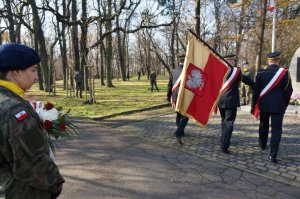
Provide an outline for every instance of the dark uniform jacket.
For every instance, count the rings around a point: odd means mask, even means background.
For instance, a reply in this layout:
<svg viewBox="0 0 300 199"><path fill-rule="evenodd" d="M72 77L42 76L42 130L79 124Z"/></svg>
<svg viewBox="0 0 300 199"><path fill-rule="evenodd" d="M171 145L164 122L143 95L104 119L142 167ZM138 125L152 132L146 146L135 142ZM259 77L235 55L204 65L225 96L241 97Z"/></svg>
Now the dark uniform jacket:
<svg viewBox="0 0 300 199"><path fill-rule="evenodd" d="M284 113L289 102L293 90L289 74L288 70L281 80L269 93L262 97L259 103L259 107L261 111L265 112L276 113ZM275 64L271 64L273 65L269 65L267 69L259 71L257 75L255 84L253 92L253 96L252 109L253 109L259 97L260 93L271 80L274 76L280 67Z"/></svg>
<svg viewBox="0 0 300 199"><path fill-rule="evenodd" d="M5 88L0 86L0 177L1 183L6 182L5 191L5 199L49 199L55 195L59 195L62 189L63 178L60 174L56 165L49 155L49 149L47 133L40 121L39 117L28 102L13 92Z"/></svg>
<svg viewBox="0 0 300 199"><path fill-rule="evenodd" d="M238 76L229 88L221 95L218 105L219 108L230 108L228 109L240 107L239 88L239 84L241 81L246 84L253 88L254 82L248 77L244 75L240 72ZM229 78L233 70L229 73L229 74L227 78Z"/></svg>
<svg viewBox="0 0 300 199"><path fill-rule="evenodd" d="M183 69L183 65L179 65L179 66L173 69L171 74L168 86L168 95L173 95L172 96L172 100L173 98L174 102L176 102L178 94L179 86L173 93L171 92L173 85L174 85L181 74ZM167 96L169 97L171 96Z"/></svg>

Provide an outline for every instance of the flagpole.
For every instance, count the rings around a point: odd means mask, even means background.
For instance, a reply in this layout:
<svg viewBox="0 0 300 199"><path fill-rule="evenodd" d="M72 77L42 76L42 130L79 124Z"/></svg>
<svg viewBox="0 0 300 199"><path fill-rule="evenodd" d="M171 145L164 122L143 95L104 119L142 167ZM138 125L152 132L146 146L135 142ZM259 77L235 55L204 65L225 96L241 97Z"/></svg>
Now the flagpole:
<svg viewBox="0 0 300 199"><path fill-rule="evenodd" d="M194 36L207 47L211 50L209 51L211 51L217 55L217 57L218 57L223 61L231 68L232 68L231 64L225 59L217 52L211 47L203 40L194 32L190 29L189 28L189 32Z"/></svg>
<svg viewBox="0 0 300 199"><path fill-rule="evenodd" d="M275 41L276 35L276 1L274 1L274 5L273 16L273 20L272 35L272 52L275 52L276 45Z"/></svg>

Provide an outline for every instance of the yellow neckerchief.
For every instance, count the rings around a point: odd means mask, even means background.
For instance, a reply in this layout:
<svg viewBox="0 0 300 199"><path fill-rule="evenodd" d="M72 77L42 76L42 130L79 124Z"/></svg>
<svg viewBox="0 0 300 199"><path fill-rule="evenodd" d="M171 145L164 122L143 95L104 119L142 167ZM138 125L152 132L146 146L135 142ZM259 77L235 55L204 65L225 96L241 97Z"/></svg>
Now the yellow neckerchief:
<svg viewBox="0 0 300 199"><path fill-rule="evenodd" d="M0 86L2 86L14 92L18 95L22 97L23 99L25 95L25 91L19 87L19 86L12 82L3 80L0 80Z"/></svg>
<svg viewBox="0 0 300 199"><path fill-rule="evenodd" d="M248 72L250 70L247 68L243 68L243 72Z"/></svg>

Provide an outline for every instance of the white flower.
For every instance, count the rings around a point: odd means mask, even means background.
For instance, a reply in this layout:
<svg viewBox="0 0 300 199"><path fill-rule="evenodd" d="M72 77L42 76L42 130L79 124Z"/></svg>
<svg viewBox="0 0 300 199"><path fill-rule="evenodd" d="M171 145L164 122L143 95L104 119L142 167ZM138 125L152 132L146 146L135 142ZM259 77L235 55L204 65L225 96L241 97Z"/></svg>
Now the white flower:
<svg viewBox="0 0 300 199"><path fill-rule="evenodd" d="M38 113L41 119L41 120L45 121L46 120L52 121L58 119L59 113L55 108L50 109L52 110L39 110Z"/></svg>
<svg viewBox="0 0 300 199"><path fill-rule="evenodd" d="M58 119L59 113L57 110L58 109L53 108L50 110L45 110L44 107L44 103L41 101L31 101L30 103L34 109L38 114L40 118L43 122L46 120L52 121Z"/></svg>

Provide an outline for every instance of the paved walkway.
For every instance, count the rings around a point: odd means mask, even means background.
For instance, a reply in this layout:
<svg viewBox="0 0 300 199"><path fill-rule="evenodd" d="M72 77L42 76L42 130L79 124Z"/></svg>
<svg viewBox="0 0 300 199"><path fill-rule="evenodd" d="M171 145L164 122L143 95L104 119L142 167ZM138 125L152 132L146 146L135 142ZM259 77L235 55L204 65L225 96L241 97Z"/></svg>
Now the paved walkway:
<svg viewBox="0 0 300 199"><path fill-rule="evenodd" d="M300 123L300 117L295 114L289 114L284 119L284 132L278 157L280 163L276 165L267 161L268 153L257 148L257 132L258 122L253 120L245 108L239 111L230 148L231 156L219 152L219 126L220 120L219 116L213 116L207 128L202 128L190 122L186 129L186 135L183 139L184 145L180 146L173 138L175 114L171 108L161 109L107 119L99 121L83 120L79 121L84 130L80 135L60 143L60 148L56 156L59 167L66 180L62 194L59 198L63 199L126 198L172 199L176 198L201 199L219 198L224 199L255 199L273 198L282 199L294 199L299 198L300 192Z"/></svg>
<svg viewBox="0 0 300 199"><path fill-rule="evenodd" d="M184 146L177 145L172 133L175 131L174 122L174 114L163 115L158 118L152 118L136 123L126 125L118 128L123 131L133 132L144 139L164 146L168 146L205 159L214 161L259 175L300 187L300 117L296 114L288 113L284 119L283 133L278 156L279 164L274 164L268 161L268 150L262 152L258 146L258 127L259 121L255 121L251 115L249 115L250 109L244 106L238 113L237 119L235 123L234 130L231 140L230 155L225 155L221 153L219 148L220 132L220 116L218 115L212 117L207 128L200 127L190 122L185 129L186 135L183 139Z"/></svg>

